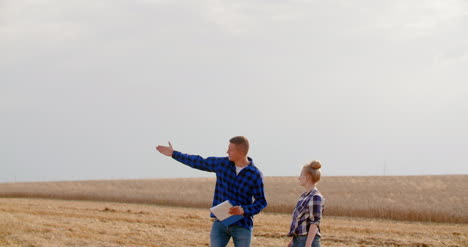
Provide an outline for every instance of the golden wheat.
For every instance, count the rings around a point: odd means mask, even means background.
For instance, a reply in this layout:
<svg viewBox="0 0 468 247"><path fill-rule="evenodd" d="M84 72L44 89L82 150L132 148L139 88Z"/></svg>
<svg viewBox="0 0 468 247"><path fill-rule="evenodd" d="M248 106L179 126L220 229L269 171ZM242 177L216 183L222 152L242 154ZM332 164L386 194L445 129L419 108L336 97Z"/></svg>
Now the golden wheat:
<svg viewBox="0 0 468 247"><path fill-rule="evenodd" d="M417 176L373 177L324 177L319 184L319 188L326 198L325 215L380 218L404 220L440 222L468 223L468 175L454 175L452 176ZM25 197L105 201L139 203L206 208L210 207L215 183L215 178L185 178L183 179L126 180L100 181L60 182L26 183L14 183L0 184L0 197ZM265 177L265 190L269 204L265 212L290 213L303 189L297 184L297 179L293 177Z"/></svg>

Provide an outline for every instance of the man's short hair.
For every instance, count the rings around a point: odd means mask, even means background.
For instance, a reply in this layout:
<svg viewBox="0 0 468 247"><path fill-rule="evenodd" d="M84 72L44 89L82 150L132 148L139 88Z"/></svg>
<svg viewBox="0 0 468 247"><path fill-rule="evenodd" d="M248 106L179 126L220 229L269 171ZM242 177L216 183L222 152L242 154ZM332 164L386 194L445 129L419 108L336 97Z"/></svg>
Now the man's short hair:
<svg viewBox="0 0 468 247"><path fill-rule="evenodd" d="M247 138L243 136L238 136L231 138L229 141L237 146L239 150L240 151L246 155L248 155L247 154L249 150L249 142Z"/></svg>

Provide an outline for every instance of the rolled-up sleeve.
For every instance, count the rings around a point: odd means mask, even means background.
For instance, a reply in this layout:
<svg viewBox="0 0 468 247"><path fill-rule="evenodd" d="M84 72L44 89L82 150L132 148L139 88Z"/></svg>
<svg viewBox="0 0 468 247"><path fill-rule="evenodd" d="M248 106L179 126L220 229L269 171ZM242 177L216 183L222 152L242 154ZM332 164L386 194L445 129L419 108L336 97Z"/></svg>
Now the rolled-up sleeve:
<svg viewBox="0 0 468 247"><path fill-rule="evenodd" d="M311 224L314 224L319 225L320 223L321 217L322 219L323 205L324 201L322 196L318 195L314 195L310 201L309 202L309 210L311 222Z"/></svg>

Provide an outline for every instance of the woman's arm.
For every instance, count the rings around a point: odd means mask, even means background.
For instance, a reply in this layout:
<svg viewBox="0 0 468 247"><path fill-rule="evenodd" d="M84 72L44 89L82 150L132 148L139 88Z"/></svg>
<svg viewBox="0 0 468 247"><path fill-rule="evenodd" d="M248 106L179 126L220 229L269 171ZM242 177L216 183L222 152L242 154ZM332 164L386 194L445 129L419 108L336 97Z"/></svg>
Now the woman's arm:
<svg viewBox="0 0 468 247"><path fill-rule="evenodd" d="M308 247L312 246L312 243L317 233L318 228L316 224L311 224L309 230L305 246Z"/></svg>
<svg viewBox="0 0 468 247"><path fill-rule="evenodd" d="M312 199L309 202L309 216L312 220L312 221L309 228L308 235L306 242L306 246L310 247L318 231L318 226L322 217L323 203L323 199L321 195L314 195Z"/></svg>

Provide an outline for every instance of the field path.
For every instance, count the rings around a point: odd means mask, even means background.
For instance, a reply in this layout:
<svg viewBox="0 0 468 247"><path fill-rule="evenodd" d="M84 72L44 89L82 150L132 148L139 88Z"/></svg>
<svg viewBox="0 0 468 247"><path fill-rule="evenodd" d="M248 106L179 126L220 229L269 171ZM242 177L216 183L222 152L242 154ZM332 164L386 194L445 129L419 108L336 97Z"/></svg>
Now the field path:
<svg viewBox="0 0 468 247"><path fill-rule="evenodd" d="M28 199L0 198L0 246L42 246L46 247L63 246L209 246L209 234L211 223L207 209L201 209L135 204L41 199ZM442 246L461 247L468 246L468 224L421 223L339 217L326 217L322 223L324 237L322 241L322 246ZM256 226L252 246L286 246L289 239L284 236L290 221L290 214L281 214L263 213L255 218Z"/></svg>

